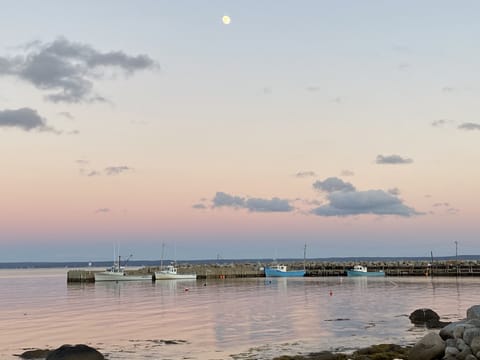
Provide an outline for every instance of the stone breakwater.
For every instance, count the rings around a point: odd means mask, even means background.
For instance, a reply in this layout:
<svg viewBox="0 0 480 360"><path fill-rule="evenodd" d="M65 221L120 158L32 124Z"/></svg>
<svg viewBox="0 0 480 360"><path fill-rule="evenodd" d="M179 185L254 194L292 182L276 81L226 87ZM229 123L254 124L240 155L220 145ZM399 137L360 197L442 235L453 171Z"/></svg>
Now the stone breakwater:
<svg viewBox="0 0 480 360"><path fill-rule="evenodd" d="M480 359L480 305L471 306L467 311L466 318L460 321L453 322L441 328L439 332L430 332L417 342L410 351L408 360L434 360L438 359L449 360L457 359L464 360L476 360Z"/></svg>
<svg viewBox="0 0 480 360"><path fill-rule="evenodd" d="M310 260L305 263L306 276L346 276L346 271L354 266L358 264L366 266L369 271L384 271L386 276L480 276L480 262L475 260L465 261L438 261L431 263L424 261L386 261L335 262L325 261L314 261ZM264 277L263 267L270 264L252 263L245 263L231 262L233 263L209 264L202 264L178 263L178 273L196 273L198 279L215 278L225 279L229 278ZM83 270L72 270L68 271L67 282L93 282L95 271L82 269ZM153 278L154 271L159 270L159 266L150 266L134 270L128 270L127 273L134 274L151 274ZM303 269L304 264L303 261L282 262L288 266L288 270Z"/></svg>

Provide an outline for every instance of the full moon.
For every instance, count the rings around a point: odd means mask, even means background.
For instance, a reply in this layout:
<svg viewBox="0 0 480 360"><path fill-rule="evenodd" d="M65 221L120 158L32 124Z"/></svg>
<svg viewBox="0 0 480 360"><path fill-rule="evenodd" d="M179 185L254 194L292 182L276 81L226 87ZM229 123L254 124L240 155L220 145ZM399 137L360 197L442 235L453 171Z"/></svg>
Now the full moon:
<svg viewBox="0 0 480 360"><path fill-rule="evenodd" d="M231 19L228 15L224 15L222 18L222 20L223 24L227 25L230 24L231 20Z"/></svg>

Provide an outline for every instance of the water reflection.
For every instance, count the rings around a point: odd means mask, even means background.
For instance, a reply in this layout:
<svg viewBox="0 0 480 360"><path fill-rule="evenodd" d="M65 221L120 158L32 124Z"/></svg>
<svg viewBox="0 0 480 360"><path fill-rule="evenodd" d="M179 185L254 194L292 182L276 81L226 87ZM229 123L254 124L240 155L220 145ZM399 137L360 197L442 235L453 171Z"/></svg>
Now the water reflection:
<svg viewBox="0 0 480 360"><path fill-rule="evenodd" d="M125 359L126 354L135 353L138 359L148 359L156 348L161 346L162 357L177 359L188 357L195 359L209 358L209 354L219 352L223 354L256 346L296 342L298 348L292 351L310 351L327 350L341 345L347 348L381 342L407 343L416 340L426 329L412 327L407 316L417 308L430 307L442 316L443 320L454 320L464 317L467 307L476 304L480 283L477 279L411 278L299 278L212 280L205 287L203 281L189 280L169 280L153 282L105 282L94 284L65 284L65 273L57 269L58 274L38 272L0 274L0 288L2 292L2 306L0 310L3 330L0 337L0 359L12 359L12 354L25 347L57 346L64 343L81 342L97 345L111 352L110 360ZM168 347L162 340L170 339L186 340L178 345Z"/></svg>

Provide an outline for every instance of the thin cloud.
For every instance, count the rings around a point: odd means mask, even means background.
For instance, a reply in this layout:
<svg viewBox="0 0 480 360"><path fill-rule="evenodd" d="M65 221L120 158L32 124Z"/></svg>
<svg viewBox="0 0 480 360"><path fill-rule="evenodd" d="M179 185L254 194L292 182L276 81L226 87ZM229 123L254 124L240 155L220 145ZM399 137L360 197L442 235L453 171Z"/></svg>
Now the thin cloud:
<svg viewBox="0 0 480 360"><path fill-rule="evenodd" d="M376 163L379 164L409 164L413 162L413 160L409 158L404 158L398 155L389 155L385 156L381 155L377 155L376 159Z"/></svg>
<svg viewBox="0 0 480 360"><path fill-rule="evenodd" d="M447 86L443 87L441 91L444 93L451 93L455 91L456 90L452 87Z"/></svg>
<svg viewBox="0 0 480 360"><path fill-rule="evenodd" d="M313 171L300 171L295 174L295 177L299 178L314 177L316 176L316 173Z"/></svg>
<svg viewBox="0 0 480 360"><path fill-rule="evenodd" d="M321 88L318 86L307 86L306 89L308 92L316 92L320 91Z"/></svg>
<svg viewBox="0 0 480 360"><path fill-rule="evenodd" d="M106 175L110 176L122 174L122 173L133 170L131 167L125 166L109 166L104 169Z"/></svg>
<svg viewBox="0 0 480 360"><path fill-rule="evenodd" d="M388 193L392 195L396 196L400 195L400 190L397 188L390 188L392 189L388 189Z"/></svg>
<svg viewBox="0 0 480 360"><path fill-rule="evenodd" d="M433 123L430 124L434 127L442 127L452 122L451 120L441 119L431 122Z"/></svg>
<svg viewBox="0 0 480 360"><path fill-rule="evenodd" d="M101 173L94 170L93 170L89 172L86 176L90 177L99 176L101 175Z"/></svg>
<svg viewBox="0 0 480 360"><path fill-rule="evenodd" d="M197 209L207 209L207 206L203 204L199 203L192 205L192 208Z"/></svg>
<svg viewBox="0 0 480 360"><path fill-rule="evenodd" d="M356 174L353 171L349 170L345 170L347 169L341 171L341 176L353 176Z"/></svg>
<svg viewBox="0 0 480 360"><path fill-rule="evenodd" d="M254 212L289 212L295 210L290 204L288 200L275 197L271 199L251 198L246 200L245 206L249 211Z"/></svg>
<svg viewBox="0 0 480 360"><path fill-rule="evenodd" d="M238 209L246 209L251 212L290 212L294 210L294 208L288 200L275 197L270 199L256 198L245 198L238 196L232 195L222 192L217 192L212 201L214 207L230 207Z"/></svg>
<svg viewBox="0 0 480 360"><path fill-rule="evenodd" d="M26 131L31 131L33 130L43 132L49 132L60 133L46 124L46 119L42 117L38 114L36 110L29 108L21 108L14 110L6 110L0 111L0 127L11 128L17 128Z"/></svg>
<svg viewBox="0 0 480 360"><path fill-rule="evenodd" d="M66 118L70 120L73 120L74 118L74 117L71 113L67 112L59 112L58 115L59 115Z"/></svg>
<svg viewBox="0 0 480 360"><path fill-rule="evenodd" d="M111 209L107 208L101 208L97 209L93 212L97 214L102 213L107 213L111 212Z"/></svg>
<svg viewBox="0 0 480 360"><path fill-rule="evenodd" d="M458 129L467 131L471 131L480 130L480 124L468 122L466 123L464 123L458 126Z"/></svg>
<svg viewBox="0 0 480 360"><path fill-rule="evenodd" d="M330 193L338 191L355 191L355 187L350 183L344 181L336 177L330 177L322 181L316 181L313 185L314 189L325 192Z"/></svg>
<svg viewBox="0 0 480 360"><path fill-rule="evenodd" d="M84 159L79 159L74 161L76 162L76 163L80 165L84 165L89 164L89 161Z"/></svg>
<svg viewBox="0 0 480 360"><path fill-rule="evenodd" d="M222 192L217 192L215 196L212 201L214 207L233 207L237 208L246 206L245 205L245 199L241 197L235 196Z"/></svg>
<svg viewBox="0 0 480 360"><path fill-rule="evenodd" d="M104 77L105 70L119 70L128 75L140 70L152 69L158 67L155 61L147 55L130 56L121 51L100 52L89 45L70 41L65 38L59 38L50 43L35 42L25 47L26 53L10 57L0 57L0 76L13 76L30 83L40 90L51 91L46 96L47 100L54 102L79 103L84 102L105 101L104 97L94 93L92 81Z"/></svg>
<svg viewBox="0 0 480 360"><path fill-rule="evenodd" d="M444 202L442 203L435 203L431 206L436 207L450 207L450 204L448 202Z"/></svg>

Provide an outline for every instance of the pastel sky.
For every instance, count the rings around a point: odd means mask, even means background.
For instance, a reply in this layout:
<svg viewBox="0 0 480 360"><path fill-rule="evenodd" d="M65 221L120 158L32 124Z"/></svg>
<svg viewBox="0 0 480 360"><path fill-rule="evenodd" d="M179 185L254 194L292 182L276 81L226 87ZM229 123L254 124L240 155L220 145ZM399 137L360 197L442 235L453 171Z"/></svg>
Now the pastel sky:
<svg viewBox="0 0 480 360"><path fill-rule="evenodd" d="M303 257L303 243L308 243L307 257L358 256L426 256L455 255L455 240L460 254L480 254L480 207L478 200L480 189L480 47L479 1L282 1L274 0L210 1L106 0L102 1L14 0L4 2L0 16L0 261L110 260L114 243L120 245L120 252L138 259L159 259L163 242L172 256L181 259ZM223 15L231 16L230 25L222 24Z"/></svg>

